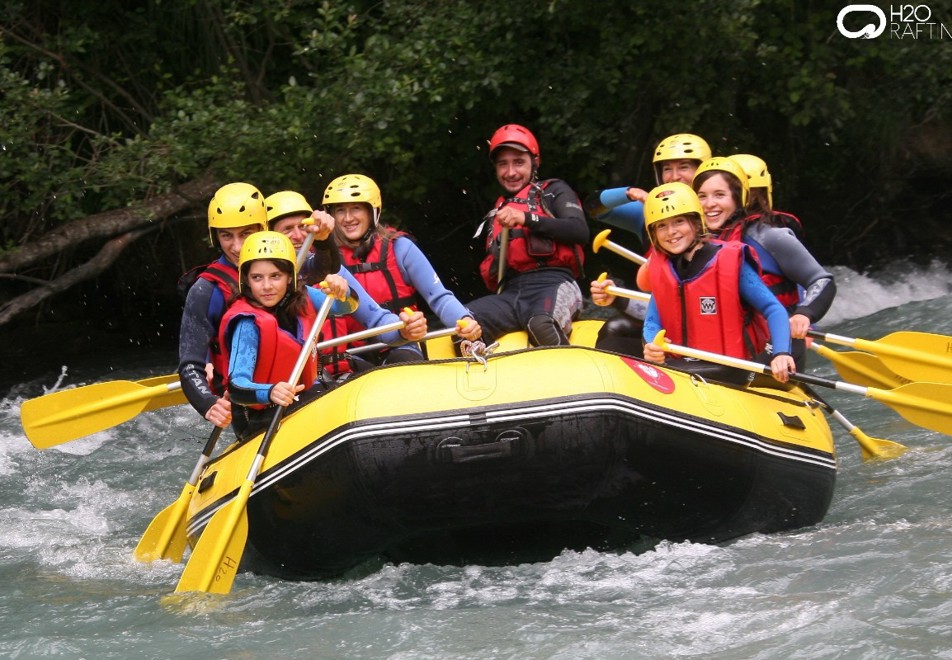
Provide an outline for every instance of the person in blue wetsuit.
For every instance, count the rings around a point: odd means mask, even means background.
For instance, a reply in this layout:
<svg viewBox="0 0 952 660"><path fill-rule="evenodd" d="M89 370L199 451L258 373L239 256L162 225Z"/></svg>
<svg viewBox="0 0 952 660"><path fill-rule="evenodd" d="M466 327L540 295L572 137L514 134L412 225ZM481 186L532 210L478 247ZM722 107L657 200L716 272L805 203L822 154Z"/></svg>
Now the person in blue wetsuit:
<svg viewBox="0 0 952 660"><path fill-rule="evenodd" d="M318 363L312 351L308 354L303 372L297 382L290 382L290 377L303 349L304 342L316 321L317 311L330 293L308 286L298 286L296 256L292 243L283 233L267 231L254 234L244 242L239 263L239 293L223 317L219 331L219 341L228 360L227 389L234 405L232 425L238 438L244 440L263 430L273 417L273 406L289 406L298 399L299 392L309 390L300 403L311 400L327 389L319 377ZM331 309L338 314L352 313L356 308L357 300L345 292L342 299L335 299Z"/></svg>
<svg viewBox="0 0 952 660"><path fill-rule="evenodd" d="M658 143L652 157L656 185L675 181L679 181L690 185L700 163L710 158L712 153L708 143L698 135L686 133L680 133L668 136ZM647 193L644 189L636 187L620 187L602 190L596 195L589 197L586 201L586 210L597 220L635 233L640 238L644 238L643 206Z"/></svg>
<svg viewBox="0 0 952 660"><path fill-rule="evenodd" d="M406 314L405 309L411 309L410 319L423 319L418 303L421 298L445 327L458 327L460 335L465 339L477 340L483 331L474 316L443 284L429 261L409 235L381 222L382 198L379 187L371 178L361 174L346 174L331 181L324 193L323 202L333 216L335 224L334 230L343 266L342 273L351 278L379 305L390 312ZM331 369L344 373L348 369L362 371L376 365L423 360L421 348L416 342L359 356L343 356L344 346L336 352L338 358ZM354 332L365 326L364 320L356 314L345 318L343 331Z"/></svg>
<svg viewBox="0 0 952 660"><path fill-rule="evenodd" d="M649 191L645 204L645 222L648 235L655 252L648 266L652 292L644 323L644 359L657 363L665 362L665 352L652 341L662 328L673 343L732 357L750 359L765 350L768 338L771 345L769 364L775 380L786 383L796 366L791 354L791 341L786 311L761 280L755 260L748 247L738 242L724 242L707 238L704 214L697 196L689 185L674 181Z"/></svg>
<svg viewBox="0 0 952 660"><path fill-rule="evenodd" d="M322 281L333 292L341 290L354 292L359 304L357 310L348 317L330 317L325 323L322 333L323 338L333 338L359 329L377 327L402 320L407 323L404 329L383 334L376 340L394 346L403 346L409 341L416 341L426 334L425 319L398 309L393 313L380 307L342 264L334 232L336 222L332 215L321 209L313 209L303 195L295 191L282 191L266 197L269 227L289 237L296 252L300 251L308 232L315 234L314 245L298 272L299 283L310 284ZM322 362L327 368L327 376L341 375L342 370L334 368L334 363L343 358L346 346L322 350Z"/></svg>
<svg viewBox="0 0 952 660"><path fill-rule="evenodd" d="M591 282L591 292L594 304L611 306L622 313L606 321L599 331L596 346L601 349L624 353L639 357L643 356L641 339L646 303L625 298L611 296L612 303L603 302L607 299L606 287L616 285L613 280ZM652 159L656 184L679 182L690 185L701 162L711 157L711 150L707 142L699 136L687 133L681 133L667 136L657 144ZM600 198L609 208L594 212L596 219L612 225L628 229L646 244L643 210L647 192L637 187L606 189L600 193ZM643 265L637 270L636 281L638 288L647 291L647 266ZM651 251L650 246L646 253L649 259Z"/></svg>

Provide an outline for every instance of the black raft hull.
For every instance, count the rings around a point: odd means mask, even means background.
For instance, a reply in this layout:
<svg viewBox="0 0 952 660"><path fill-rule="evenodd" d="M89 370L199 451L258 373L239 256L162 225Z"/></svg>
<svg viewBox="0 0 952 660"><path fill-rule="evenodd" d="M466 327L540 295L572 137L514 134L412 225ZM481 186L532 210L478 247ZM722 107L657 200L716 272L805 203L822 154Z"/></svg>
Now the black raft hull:
<svg viewBox="0 0 952 660"><path fill-rule="evenodd" d="M287 418L249 500L249 539L242 565L246 569L290 579L318 579L339 575L368 560L491 564L546 560L566 549L640 549L662 539L717 543L753 533L791 530L821 522L832 498L836 466L829 426L800 391L752 390L716 385L590 349L563 347L500 355L484 367L452 361L386 368L361 376ZM190 509L189 534L193 544L213 511L236 494L258 440L228 451L208 466ZM368 415L369 410L399 409L406 414Z"/></svg>

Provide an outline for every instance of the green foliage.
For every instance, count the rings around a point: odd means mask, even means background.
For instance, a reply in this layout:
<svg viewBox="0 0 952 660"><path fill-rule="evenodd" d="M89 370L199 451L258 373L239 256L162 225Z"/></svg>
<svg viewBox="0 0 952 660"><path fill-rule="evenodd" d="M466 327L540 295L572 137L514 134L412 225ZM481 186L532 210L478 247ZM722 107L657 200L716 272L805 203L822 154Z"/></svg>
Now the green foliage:
<svg viewBox="0 0 952 660"><path fill-rule="evenodd" d="M778 199L796 209L812 205L833 217L861 215L868 187L877 181L877 205L894 200L917 167L909 137L926 124L947 135L952 53L944 41L848 40L835 30L838 8L784 0L698 0L687 11L658 3L527 0L519 4L454 0L286 0L145 1L128 7L60 0L6 1L0 52L0 119L3 246L26 242L63 222L142 199L212 169L221 180L248 180L267 191L296 187L315 201L331 178L349 170L374 176L384 189L388 216L436 239L476 220L496 193L485 155L485 140L502 122L524 122L536 132L543 147L543 175L565 177L581 192L624 183L651 184L650 152L660 137L689 130L705 136L719 154L747 150L765 156L779 184Z"/></svg>

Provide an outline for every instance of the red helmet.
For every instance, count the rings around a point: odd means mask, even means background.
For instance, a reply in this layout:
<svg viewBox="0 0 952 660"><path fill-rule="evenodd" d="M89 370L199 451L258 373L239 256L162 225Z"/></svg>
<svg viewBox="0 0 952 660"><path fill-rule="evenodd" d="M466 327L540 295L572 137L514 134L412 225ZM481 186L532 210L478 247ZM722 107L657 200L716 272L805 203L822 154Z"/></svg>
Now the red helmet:
<svg viewBox="0 0 952 660"><path fill-rule="evenodd" d="M533 134L526 128L520 125L514 124L506 124L495 131L489 142L490 154L490 160L494 159L494 155L497 149L507 147L531 154L537 162L540 156L540 152L537 140Z"/></svg>

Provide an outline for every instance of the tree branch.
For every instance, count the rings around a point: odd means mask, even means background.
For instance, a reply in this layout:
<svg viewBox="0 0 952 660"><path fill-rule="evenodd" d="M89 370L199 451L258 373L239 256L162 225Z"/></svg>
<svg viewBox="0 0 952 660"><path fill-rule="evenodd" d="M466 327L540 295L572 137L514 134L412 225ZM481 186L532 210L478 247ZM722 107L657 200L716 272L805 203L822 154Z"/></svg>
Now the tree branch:
<svg viewBox="0 0 952 660"><path fill-rule="evenodd" d="M156 228L145 228L125 233L107 242L95 257L80 266L71 269L62 276L15 298L0 307L0 327L21 313L33 307L42 301L69 288L82 281L96 277L112 264L127 246L143 235Z"/></svg>
<svg viewBox="0 0 952 660"><path fill-rule="evenodd" d="M130 207L112 210L70 222L22 246L0 256L0 272L13 272L55 255L66 248L90 239L108 237L138 229L197 205L203 206L218 186L212 173L207 173L203 176L184 184L167 193Z"/></svg>

